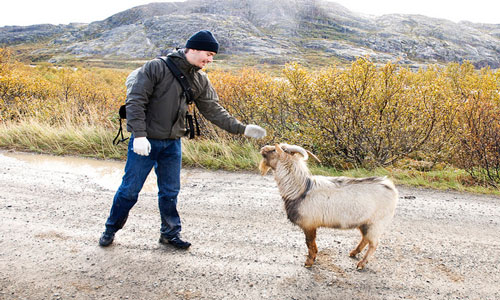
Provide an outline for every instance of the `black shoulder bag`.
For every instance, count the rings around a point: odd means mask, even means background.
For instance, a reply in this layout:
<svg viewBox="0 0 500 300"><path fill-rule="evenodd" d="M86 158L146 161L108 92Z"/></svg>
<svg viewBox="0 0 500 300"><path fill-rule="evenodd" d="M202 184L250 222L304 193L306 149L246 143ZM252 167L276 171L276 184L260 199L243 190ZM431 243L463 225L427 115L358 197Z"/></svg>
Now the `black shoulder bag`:
<svg viewBox="0 0 500 300"><path fill-rule="evenodd" d="M167 66L174 76L178 81L181 85L184 93L186 97L188 106L188 110L186 113L186 123L185 125L187 129L186 135L190 134L189 135L189 139L193 139L195 136L195 130L194 125L196 125L196 135L200 137L200 132L199 125L194 107L194 96L190 85L186 77L169 56L166 60L160 57L159 57ZM116 145L127 140L129 138L124 138L123 134L122 123L122 119L126 119L126 105L121 105L119 111L119 128L117 136L113 139L113 144ZM121 135L121 139L117 140L120 135Z"/></svg>

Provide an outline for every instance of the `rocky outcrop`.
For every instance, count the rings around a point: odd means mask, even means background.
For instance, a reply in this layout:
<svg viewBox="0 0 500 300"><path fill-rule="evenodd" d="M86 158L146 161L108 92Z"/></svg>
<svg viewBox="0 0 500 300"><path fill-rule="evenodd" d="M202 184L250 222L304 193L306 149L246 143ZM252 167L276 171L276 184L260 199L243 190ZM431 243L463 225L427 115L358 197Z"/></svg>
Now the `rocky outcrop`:
<svg viewBox="0 0 500 300"><path fill-rule="evenodd" d="M0 27L0 46L5 45L12 45L24 43L32 43L48 41L55 39L59 36L62 35L73 32L77 32L87 27L87 24L82 24L72 23L68 25L58 25L44 24L25 26L8 26Z"/></svg>
<svg viewBox="0 0 500 300"><path fill-rule="evenodd" d="M373 60L381 62L396 61L406 64L437 63L471 61L478 67L489 66L493 68L500 68L500 24L479 24L468 22L455 23L450 21L417 15L387 15L379 17L369 17L352 12L334 2L315 0L189 0L185 2L153 3L132 8L114 15L104 20L87 24L15 26L0 27L0 45L12 45L22 43L40 43L42 48L37 51L46 55L51 52L82 57L119 57L123 59L150 58L167 48L182 47L189 36L200 29L208 29L214 32L221 45L220 52L227 55L246 55L250 57L259 57L267 61L280 63L305 57L332 58L348 61L367 55Z"/></svg>

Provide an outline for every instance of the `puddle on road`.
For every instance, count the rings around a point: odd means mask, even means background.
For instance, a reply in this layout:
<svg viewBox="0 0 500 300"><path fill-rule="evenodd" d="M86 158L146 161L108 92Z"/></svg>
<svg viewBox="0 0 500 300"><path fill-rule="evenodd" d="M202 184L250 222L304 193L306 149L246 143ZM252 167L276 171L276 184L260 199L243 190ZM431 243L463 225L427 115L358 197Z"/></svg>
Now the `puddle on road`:
<svg viewBox="0 0 500 300"><path fill-rule="evenodd" d="M50 170L88 176L93 182L109 190L116 191L120 185L124 170L125 162L119 161L101 160L86 158L67 156L56 156L40 154L23 153L15 152L0 151L0 163L6 159L14 159L40 169L45 170ZM149 176L142 190L144 192L153 193L157 193L156 178L154 171L152 171Z"/></svg>

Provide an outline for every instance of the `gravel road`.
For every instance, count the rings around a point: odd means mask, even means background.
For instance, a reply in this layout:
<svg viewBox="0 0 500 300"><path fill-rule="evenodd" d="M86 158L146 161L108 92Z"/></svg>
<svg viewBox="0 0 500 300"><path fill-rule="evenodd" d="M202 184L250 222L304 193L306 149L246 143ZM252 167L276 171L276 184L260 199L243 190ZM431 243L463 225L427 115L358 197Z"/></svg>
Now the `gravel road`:
<svg viewBox="0 0 500 300"><path fill-rule="evenodd" d="M69 157L57 157L0 151L0 299L360 299L468 299L489 300L500 299L500 197L400 187L400 197L394 221L383 237L373 259L362 272L356 270L357 259L348 258L349 251L356 246L360 236L358 230L319 229L317 242L319 250L317 261L310 270L303 267L307 250L301 230L288 222L273 177L249 173L184 169L182 173L182 189L179 199L179 210L183 223L183 237L194 244L188 251L180 251L158 243L160 221L153 173L148 181L123 230L117 233L115 243L107 248L98 247L98 240L111 205L113 195L120 182L124 163Z"/></svg>

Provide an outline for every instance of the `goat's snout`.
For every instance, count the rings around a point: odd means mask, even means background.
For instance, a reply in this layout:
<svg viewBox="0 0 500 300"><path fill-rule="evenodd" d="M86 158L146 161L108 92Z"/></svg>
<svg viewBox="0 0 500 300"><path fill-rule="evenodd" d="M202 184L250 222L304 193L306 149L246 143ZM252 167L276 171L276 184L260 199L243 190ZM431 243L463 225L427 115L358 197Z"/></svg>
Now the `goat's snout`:
<svg viewBox="0 0 500 300"><path fill-rule="evenodd" d="M261 151L261 153L262 157L267 159L268 158L270 157L272 152L274 152L274 150L272 151Z"/></svg>
<svg viewBox="0 0 500 300"><path fill-rule="evenodd" d="M275 147L273 146L266 145L261 148L260 152L263 157L267 157L269 153L273 152L275 151Z"/></svg>
<svg viewBox="0 0 500 300"><path fill-rule="evenodd" d="M271 159L272 161L272 157L270 154L275 151L275 150L274 146L270 146L266 145L267 146L262 147L260 152L263 158L259 164L259 171L260 169L262 175L265 175L272 167L270 161Z"/></svg>

